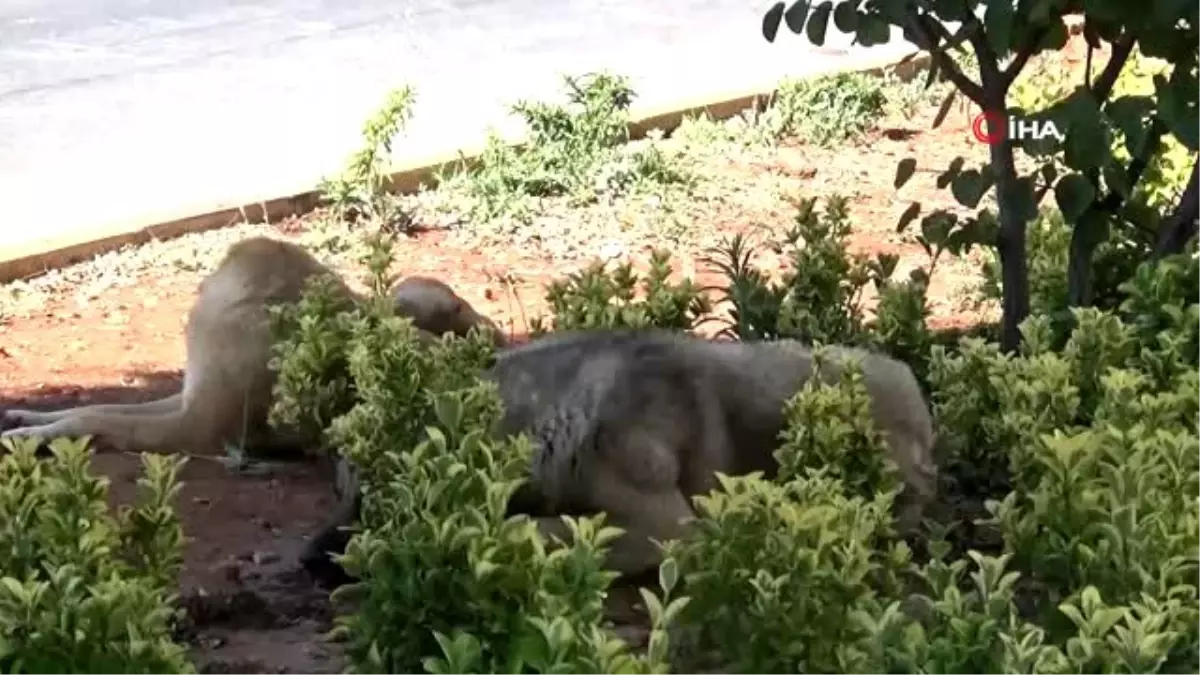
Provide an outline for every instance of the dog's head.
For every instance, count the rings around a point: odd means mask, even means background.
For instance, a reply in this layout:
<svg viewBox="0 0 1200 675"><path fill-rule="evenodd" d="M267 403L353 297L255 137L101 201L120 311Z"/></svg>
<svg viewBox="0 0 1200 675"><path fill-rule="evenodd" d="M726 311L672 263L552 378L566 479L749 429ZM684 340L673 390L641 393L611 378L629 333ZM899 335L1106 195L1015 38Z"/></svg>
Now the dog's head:
<svg viewBox="0 0 1200 675"><path fill-rule="evenodd" d="M410 276L392 286L390 293L398 313L411 319L416 326L435 335L450 333L465 337L472 328L490 332L496 347L501 348L508 346L508 340L498 326L490 319L477 312L473 306L459 295L446 283L429 277Z"/></svg>

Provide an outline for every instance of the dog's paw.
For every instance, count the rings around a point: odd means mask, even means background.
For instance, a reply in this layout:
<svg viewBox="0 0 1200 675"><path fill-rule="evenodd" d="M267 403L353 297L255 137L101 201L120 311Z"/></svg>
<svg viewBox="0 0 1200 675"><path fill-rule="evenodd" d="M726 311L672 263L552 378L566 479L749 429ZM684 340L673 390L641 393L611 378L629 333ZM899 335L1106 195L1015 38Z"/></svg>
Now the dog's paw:
<svg viewBox="0 0 1200 675"><path fill-rule="evenodd" d="M23 427L28 426L25 420L28 411L13 409L0 412L0 433Z"/></svg>
<svg viewBox="0 0 1200 675"><path fill-rule="evenodd" d="M4 431L0 432L0 438L15 438L40 437L44 436L43 430L35 426L15 425L10 428L6 428Z"/></svg>
<svg viewBox="0 0 1200 675"><path fill-rule="evenodd" d="M10 428L0 432L0 440L8 441L14 445L24 439L32 438L37 440L37 445L36 454L40 457L49 457L52 453L49 445L52 435L45 433L44 429L40 427L27 426L25 427Z"/></svg>

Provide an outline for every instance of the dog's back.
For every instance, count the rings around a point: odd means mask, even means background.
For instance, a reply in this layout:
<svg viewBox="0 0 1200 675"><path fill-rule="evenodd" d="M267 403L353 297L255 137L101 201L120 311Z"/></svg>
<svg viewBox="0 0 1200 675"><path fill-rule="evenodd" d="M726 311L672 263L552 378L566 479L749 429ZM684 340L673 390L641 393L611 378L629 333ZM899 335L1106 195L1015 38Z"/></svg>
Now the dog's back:
<svg viewBox="0 0 1200 675"><path fill-rule="evenodd" d="M537 451L533 477L544 497L566 508L589 479L584 471L602 439L636 428L682 443L678 456L642 467L646 471L667 461L678 474L679 486L688 496L714 487L713 473L742 474L757 470L773 477L777 467L774 457L785 422L785 404L813 375L815 368L813 350L797 341L743 342L713 341L679 332L620 330L564 332L501 353L488 376L497 382L506 410L504 432L530 431ZM822 369L826 381L834 382L840 370L837 356L860 359L876 424L884 434L911 495L925 500L933 494L936 471L932 458L934 435L929 410L909 366L882 354L853 348L832 347L828 365ZM624 465L648 461L644 457L613 458ZM694 437L686 432L702 431L707 437Z"/></svg>

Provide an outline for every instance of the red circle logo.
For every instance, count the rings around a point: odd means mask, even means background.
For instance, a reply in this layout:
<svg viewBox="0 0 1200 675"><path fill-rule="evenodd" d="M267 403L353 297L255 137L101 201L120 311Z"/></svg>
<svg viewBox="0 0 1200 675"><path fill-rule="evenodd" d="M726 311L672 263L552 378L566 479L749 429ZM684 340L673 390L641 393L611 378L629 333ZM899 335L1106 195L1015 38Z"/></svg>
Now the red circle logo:
<svg viewBox="0 0 1200 675"><path fill-rule="evenodd" d="M975 117L972 123L972 132L975 138L980 142L988 144L995 144L1003 142L1006 138L1007 126L1004 116L994 112L982 112Z"/></svg>

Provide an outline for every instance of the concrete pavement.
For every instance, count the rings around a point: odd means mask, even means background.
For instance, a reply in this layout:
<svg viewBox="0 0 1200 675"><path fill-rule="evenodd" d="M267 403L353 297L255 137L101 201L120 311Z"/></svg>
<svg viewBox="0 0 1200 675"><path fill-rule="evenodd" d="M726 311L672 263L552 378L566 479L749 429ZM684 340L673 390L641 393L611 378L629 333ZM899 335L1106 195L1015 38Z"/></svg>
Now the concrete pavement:
<svg viewBox="0 0 1200 675"><path fill-rule="evenodd" d="M760 20L769 0L501 0L107 0L101 4L67 0L0 0L0 194L6 211L0 223L0 247L163 211L214 208L298 191L337 170L358 141L361 124L393 86L412 84L418 97L413 123L395 148L397 156L421 156L477 143L491 125L506 133L518 130L506 107L519 99L556 97L562 76L604 68L630 77L639 96L634 107L659 106L681 98L758 86L766 89L785 76L832 68L864 57L906 53L913 48L897 36L890 45L864 50L831 28L827 45L820 49L785 31L773 46L760 37Z"/></svg>

